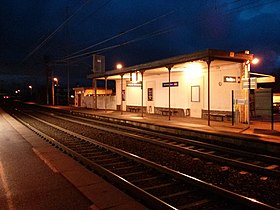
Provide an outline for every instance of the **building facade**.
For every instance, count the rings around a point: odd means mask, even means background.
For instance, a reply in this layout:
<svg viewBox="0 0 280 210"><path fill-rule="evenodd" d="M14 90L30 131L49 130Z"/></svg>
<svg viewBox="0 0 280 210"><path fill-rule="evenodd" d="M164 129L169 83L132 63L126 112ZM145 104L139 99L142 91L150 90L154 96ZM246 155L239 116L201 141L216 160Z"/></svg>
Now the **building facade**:
<svg viewBox="0 0 280 210"><path fill-rule="evenodd" d="M253 59L253 55L247 51L241 52L230 52L212 49L208 49L202 51L147 63L115 70L107 71L100 73L93 73L87 77L93 80L104 79L116 80L116 94L115 99L109 99L114 101L113 109L123 111L133 111L143 113L156 114L185 116L200 118L208 118L212 115L218 114L230 116L234 111L239 113L239 121L246 122L249 114L248 107L248 97L249 93L248 88L245 83L249 81L250 63Z"/></svg>

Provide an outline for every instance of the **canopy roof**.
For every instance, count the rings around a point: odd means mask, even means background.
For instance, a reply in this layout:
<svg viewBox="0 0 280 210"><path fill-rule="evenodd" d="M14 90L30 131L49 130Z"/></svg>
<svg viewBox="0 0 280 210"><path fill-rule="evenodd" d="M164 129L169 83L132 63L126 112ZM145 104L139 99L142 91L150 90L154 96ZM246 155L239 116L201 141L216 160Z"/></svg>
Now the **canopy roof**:
<svg viewBox="0 0 280 210"><path fill-rule="evenodd" d="M156 68L165 67L171 67L176 64L201 60L207 61L220 60L229 61L234 62L241 63L254 60L253 59L253 54L249 54L248 51L238 52L233 52L214 49L208 49L200 51L194 53L188 54L183 55L169 58L155 61L137 65L129 67L125 67L121 69L115 70L106 71L101 73L98 72L88 75L88 79L91 79L107 77L117 75L122 75L127 73L131 73L137 71L151 70Z"/></svg>

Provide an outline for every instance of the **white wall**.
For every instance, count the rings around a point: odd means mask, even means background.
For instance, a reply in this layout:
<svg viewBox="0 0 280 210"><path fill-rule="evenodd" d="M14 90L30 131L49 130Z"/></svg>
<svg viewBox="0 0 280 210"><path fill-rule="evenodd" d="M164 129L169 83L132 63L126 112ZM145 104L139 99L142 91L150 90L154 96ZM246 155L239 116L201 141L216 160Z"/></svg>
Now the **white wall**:
<svg viewBox="0 0 280 210"><path fill-rule="evenodd" d="M241 85L242 84L237 82L235 83L224 82L224 76L232 76L237 77L235 78L241 77L241 66L240 64L232 63L234 64L224 65L219 67L215 66L211 68L210 81L211 86L210 88L211 92L210 97L211 110L231 111L232 101L232 89L236 92L240 91ZM205 97L206 104L204 104L204 109L207 109L207 104L208 98L206 92L206 99ZM205 83L205 91L207 91L207 74L204 85Z"/></svg>
<svg viewBox="0 0 280 210"><path fill-rule="evenodd" d="M102 95L101 96L97 96L97 108L100 109L105 109L105 99L106 101L106 109L116 110L116 96L114 95L110 95L106 96ZM93 96L84 96L83 94L79 94L81 95L81 106L79 107L86 108L93 108ZM75 97L75 106L77 106L78 102L78 94L76 94Z"/></svg>
<svg viewBox="0 0 280 210"><path fill-rule="evenodd" d="M204 110L208 109L208 89L207 91L208 84L207 65L203 63L203 69L200 75L192 75L188 72L182 71L178 68L173 71L171 69L171 82L179 82L179 87L170 87L171 93L171 108L180 108L184 109L191 108L191 117L201 117L201 110L204 109ZM224 82L224 76L235 76L236 78L241 77L242 64L228 62L224 65L219 66L214 61L211 65L211 73L210 77L211 83L211 96L210 100L211 104L211 110L231 111L231 96L232 90L239 92L241 91L241 84L237 82L235 83L228 83ZM168 87L162 87L162 83L168 82L168 70L158 75L148 75L144 73L143 105L149 107L168 107ZM126 93L126 101L123 102L123 110L125 110L126 105L137 106L141 106L141 93L142 95L141 87L126 87L126 80L123 78L123 87ZM200 98L199 102L191 102L191 86L200 86ZM120 80L116 80L116 98L115 103L119 105L121 104ZM153 88L153 102L147 100L147 88ZM147 111L153 113L154 109Z"/></svg>

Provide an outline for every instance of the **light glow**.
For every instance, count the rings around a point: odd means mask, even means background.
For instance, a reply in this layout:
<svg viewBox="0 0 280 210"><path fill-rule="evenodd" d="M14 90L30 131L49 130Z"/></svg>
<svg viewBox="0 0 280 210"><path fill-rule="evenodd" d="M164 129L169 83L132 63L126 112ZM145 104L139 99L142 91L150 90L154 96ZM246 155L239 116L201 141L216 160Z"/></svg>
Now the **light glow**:
<svg viewBox="0 0 280 210"><path fill-rule="evenodd" d="M117 69L122 69L123 67L124 66L120 63L119 62L116 66Z"/></svg>
<svg viewBox="0 0 280 210"><path fill-rule="evenodd" d="M185 69L184 73L186 78L192 78L201 77L203 73L203 67L201 63L195 62L190 62L192 63L188 63L185 65Z"/></svg>
<svg viewBox="0 0 280 210"><path fill-rule="evenodd" d="M252 64L258 64L259 63L259 59L258 58L254 58L252 61Z"/></svg>

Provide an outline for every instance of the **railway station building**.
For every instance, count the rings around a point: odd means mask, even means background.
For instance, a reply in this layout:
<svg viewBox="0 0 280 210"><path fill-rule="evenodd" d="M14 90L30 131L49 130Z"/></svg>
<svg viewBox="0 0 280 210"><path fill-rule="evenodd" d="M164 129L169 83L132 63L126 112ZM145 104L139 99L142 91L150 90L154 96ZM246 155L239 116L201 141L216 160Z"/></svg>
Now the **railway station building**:
<svg viewBox="0 0 280 210"><path fill-rule="evenodd" d="M237 117L239 122L247 122L249 114L249 94L248 87L256 85L257 81L250 81L250 65L255 56L247 51L235 52L212 49L207 49L201 51L146 63L129 67L125 67L108 71L97 71L93 69L93 73L87 76L93 81L93 93L91 96L92 104L87 108L119 110L122 114L124 111L137 112L143 116L147 113L154 114L166 115L170 117L175 116L201 118L206 118L210 123L210 117L222 117L229 121L233 113L238 113ZM97 80L105 80L105 96L98 97L96 85ZM107 80L115 80L116 88L115 95L107 93ZM77 104L78 97L75 98Z"/></svg>

